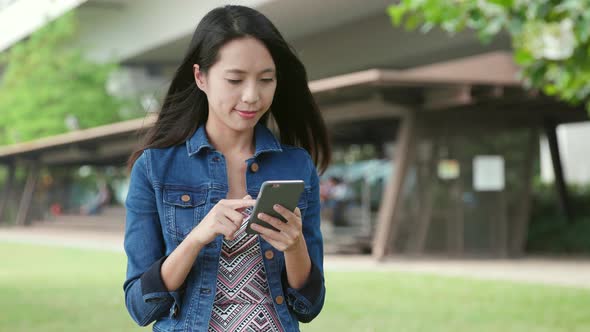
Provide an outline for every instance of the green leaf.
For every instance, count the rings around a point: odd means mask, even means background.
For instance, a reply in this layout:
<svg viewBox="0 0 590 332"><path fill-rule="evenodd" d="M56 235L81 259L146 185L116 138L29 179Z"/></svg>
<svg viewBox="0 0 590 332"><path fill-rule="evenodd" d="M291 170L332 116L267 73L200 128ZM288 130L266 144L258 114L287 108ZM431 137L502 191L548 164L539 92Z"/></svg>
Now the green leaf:
<svg viewBox="0 0 590 332"><path fill-rule="evenodd" d="M513 6L513 0L488 0L488 2L501 6L507 8L509 8Z"/></svg>
<svg viewBox="0 0 590 332"><path fill-rule="evenodd" d="M581 19L577 21L576 22L574 26L574 33L579 43L583 43L587 42L590 36L590 17L582 19Z"/></svg>
<svg viewBox="0 0 590 332"><path fill-rule="evenodd" d="M404 6L400 4L401 5L390 5L387 9L387 14L390 16L392 24L395 26L399 26L401 23L403 15L407 12L407 8Z"/></svg>
<svg viewBox="0 0 590 332"><path fill-rule="evenodd" d="M423 22L422 17L417 14L412 15L408 16L404 25L405 29L410 30L414 30Z"/></svg>
<svg viewBox="0 0 590 332"><path fill-rule="evenodd" d="M544 93L551 96L556 94L557 92L557 87L556 89L555 85L549 84L547 85L545 85L543 89Z"/></svg>
<svg viewBox="0 0 590 332"><path fill-rule="evenodd" d="M532 64L535 60L533 56L530 53L523 49L517 49L514 54L514 58L516 63L520 65L524 66Z"/></svg>
<svg viewBox="0 0 590 332"><path fill-rule="evenodd" d="M503 26L503 19L502 17L498 17L489 21L487 25L482 29L479 31L478 35L481 40L485 43L489 43L495 35L497 35L501 30Z"/></svg>

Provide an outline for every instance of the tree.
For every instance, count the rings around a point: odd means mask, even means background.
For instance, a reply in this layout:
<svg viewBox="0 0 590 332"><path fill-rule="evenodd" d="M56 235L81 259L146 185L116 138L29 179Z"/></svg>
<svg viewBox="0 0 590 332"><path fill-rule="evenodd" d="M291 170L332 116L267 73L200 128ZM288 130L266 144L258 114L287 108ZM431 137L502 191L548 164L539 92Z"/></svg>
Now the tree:
<svg viewBox="0 0 590 332"><path fill-rule="evenodd" d="M18 43L0 55L0 66L5 68L0 84L0 145L20 142L65 132L72 129L92 127L122 120L125 116L121 115L120 111L126 102L109 95L106 90L106 83L110 74L118 67L115 63L94 63L86 59L80 50L73 45L77 24L74 13L70 12L33 33L27 40Z"/></svg>
<svg viewBox="0 0 590 332"><path fill-rule="evenodd" d="M504 29L511 38L514 54L514 60L521 68L521 78L526 88L538 88L548 95L553 95L572 104L585 103L587 109L590 113L590 0L448 0L403 0L387 8L394 26L404 25L406 29L413 30L420 26L425 33L434 27L439 27L453 34L468 28L475 30L482 41L488 42Z"/></svg>

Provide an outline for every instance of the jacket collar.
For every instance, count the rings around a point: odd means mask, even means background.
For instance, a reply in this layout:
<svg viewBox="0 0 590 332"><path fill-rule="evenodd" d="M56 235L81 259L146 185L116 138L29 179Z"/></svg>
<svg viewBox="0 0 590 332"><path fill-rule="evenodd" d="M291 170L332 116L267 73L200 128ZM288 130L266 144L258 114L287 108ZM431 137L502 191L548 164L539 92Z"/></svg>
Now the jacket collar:
<svg viewBox="0 0 590 332"><path fill-rule="evenodd" d="M271 131L265 126L259 123L254 127L255 151L254 157L256 157L262 153L267 152L282 151L280 143ZM204 123L203 125L199 126L193 135L188 139L186 143L188 154L190 156L199 153L202 149L207 148L215 150L209 141L206 132Z"/></svg>

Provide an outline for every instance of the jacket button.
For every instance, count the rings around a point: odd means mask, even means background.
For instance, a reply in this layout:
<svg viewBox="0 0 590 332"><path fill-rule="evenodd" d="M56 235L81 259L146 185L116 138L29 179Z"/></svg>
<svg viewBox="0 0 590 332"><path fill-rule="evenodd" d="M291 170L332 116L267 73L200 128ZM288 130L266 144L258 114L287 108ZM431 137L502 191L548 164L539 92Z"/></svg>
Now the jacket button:
<svg viewBox="0 0 590 332"><path fill-rule="evenodd" d="M185 194L181 196L181 200L184 202L186 202L190 201L191 198L190 195Z"/></svg>
<svg viewBox="0 0 590 332"><path fill-rule="evenodd" d="M265 251L265 257L269 260L273 259L274 255L274 254L272 250L269 250Z"/></svg>
<svg viewBox="0 0 590 332"><path fill-rule="evenodd" d="M255 173L256 172L259 170L259 165L256 163L252 163L250 167L251 171Z"/></svg>
<svg viewBox="0 0 590 332"><path fill-rule="evenodd" d="M280 295L276 297L275 300L278 305L279 305L283 304L284 300L283 296L280 296Z"/></svg>

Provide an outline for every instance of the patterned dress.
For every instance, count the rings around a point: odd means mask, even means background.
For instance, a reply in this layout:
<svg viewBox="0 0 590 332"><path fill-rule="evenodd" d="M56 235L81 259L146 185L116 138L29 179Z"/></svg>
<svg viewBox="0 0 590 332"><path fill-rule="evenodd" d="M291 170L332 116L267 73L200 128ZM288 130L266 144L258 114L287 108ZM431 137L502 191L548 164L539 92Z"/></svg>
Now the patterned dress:
<svg viewBox="0 0 590 332"><path fill-rule="evenodd" d="M245 221L233 240L224 240L217 279L217 287L212 314L208 331L233 331L237 332L244 331L283 331L282 327L272 301L269 290L259 243L256 235L250 235L245 232Z"/></svg>

